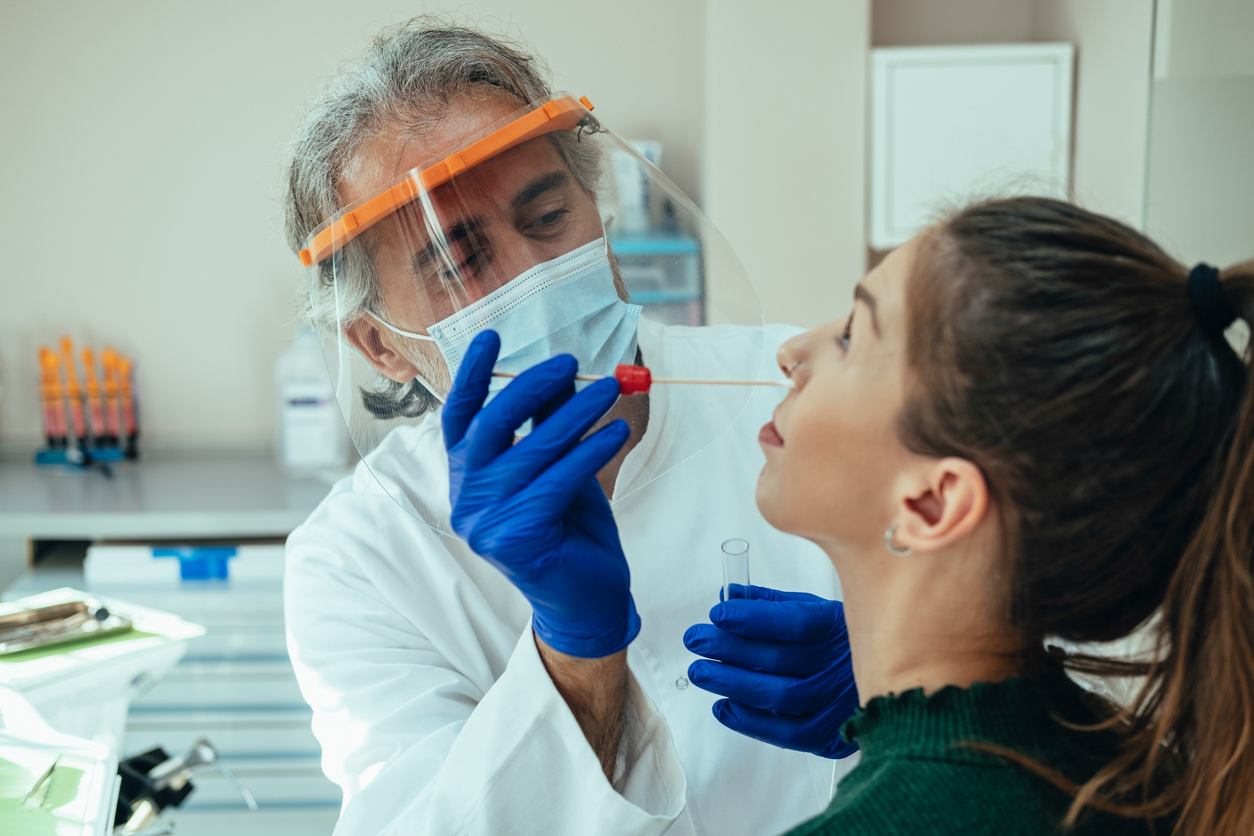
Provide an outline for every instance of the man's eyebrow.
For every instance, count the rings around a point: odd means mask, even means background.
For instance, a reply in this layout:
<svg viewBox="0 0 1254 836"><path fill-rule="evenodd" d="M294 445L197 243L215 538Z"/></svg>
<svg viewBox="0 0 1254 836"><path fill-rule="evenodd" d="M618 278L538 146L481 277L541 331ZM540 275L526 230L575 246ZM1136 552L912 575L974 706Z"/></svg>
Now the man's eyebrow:
<svg viewBox="0 0 1254 836"><path fill-rule="evenodd" d="M878 338L880 336L880 332L876 313L877 301L873 295L859 282L854 289L854 296L855 300L862 300L870 312L873 331Z"/></svg>
<svg viewBox="0 0 1254 836"><path fill-rule="evenodd" d="M445 238L451 243L455 243L471 236L480 224L475 220L471 219L458 222L445 231ZM434 242L430 241L411 258L411 265L415 274L419 274L436 260L436 248Z"/></svg>
<svg viewBox="0 0 1254 836"><path fill-rule="evenodd" d="M521 209L544 193L567 186L571 177L563 171L554 171L535 178L513 197L511 201L511 207L516 210Z"/></svg>

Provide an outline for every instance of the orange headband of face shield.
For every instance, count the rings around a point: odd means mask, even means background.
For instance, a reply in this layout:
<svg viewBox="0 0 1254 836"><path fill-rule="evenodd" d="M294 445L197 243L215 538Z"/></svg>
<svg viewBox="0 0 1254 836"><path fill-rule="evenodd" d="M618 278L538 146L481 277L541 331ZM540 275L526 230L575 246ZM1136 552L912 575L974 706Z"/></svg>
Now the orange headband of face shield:
<svg viewBox="0 0 1254 836"><path fill-rule="evenodd" d="M464 171L534 138L554 131L574 129L594 107L585 96L577 101L568 96L548 102L423 170L413 173L398 184L363 202L355 209L342 213L336 220L314 235L307 248L300 251L299 256L304 267L323 261L373 225L414 200L422 193L431 191Z"/></svg>

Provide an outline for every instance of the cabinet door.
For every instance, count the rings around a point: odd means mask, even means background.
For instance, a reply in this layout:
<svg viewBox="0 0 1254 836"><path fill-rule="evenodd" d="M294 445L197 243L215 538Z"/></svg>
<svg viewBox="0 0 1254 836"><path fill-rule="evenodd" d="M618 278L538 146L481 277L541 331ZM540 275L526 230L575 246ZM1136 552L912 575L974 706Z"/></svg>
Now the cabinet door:
<svg viewBox="0 0 1254 836"><path fill-rule="evenodd" d="M900 245L937 218L938 213L976 198L1025 192L1067 198L1070 178L1073 46L1062 43L880 49L872 50L871 244L879 250Z"/></svg>

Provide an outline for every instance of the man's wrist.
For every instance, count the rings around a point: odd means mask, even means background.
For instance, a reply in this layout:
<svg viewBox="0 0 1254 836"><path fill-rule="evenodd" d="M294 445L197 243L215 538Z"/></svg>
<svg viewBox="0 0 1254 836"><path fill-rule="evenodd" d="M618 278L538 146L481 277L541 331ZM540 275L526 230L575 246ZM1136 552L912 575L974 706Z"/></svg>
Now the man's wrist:
<svg viewBox="0 0 1254 836"><path fill-rule="evenodd" d="M569 622L551 623L540 610L534 610L532 618L532 626L535 636L549 647L567 656L586 659L606 658L623 650L636 638L641 628L641 621L635 606L633 597L628 593L626 599L626 608L618 618L607 618L607 612L617 610L617 605L607 603L598 614L582 622Z"/></svg>
<svg viewBox="0 0 1254 836"><path fill-rule="evenodd" d="M598 758L607 777L612 780L622 734L626 697L627 669L625 649L605 657L587 658L569 655L552 647L535 634L535 641L541 659L555 686L571 710Z"/></svg>

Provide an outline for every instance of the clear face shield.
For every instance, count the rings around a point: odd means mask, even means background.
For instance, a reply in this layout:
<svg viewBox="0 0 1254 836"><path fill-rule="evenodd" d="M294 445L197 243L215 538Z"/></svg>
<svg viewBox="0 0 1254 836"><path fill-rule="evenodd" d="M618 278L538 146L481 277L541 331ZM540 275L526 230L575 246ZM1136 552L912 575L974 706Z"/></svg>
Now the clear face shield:
<svg viewBox="0 0 1254 836"><path fill-rule="evenodd" d="M667 366L668 337L696 325L743 325L754 373L765 377L773 367L763 350L761 306L743 268L717 230L659 170L591 115L589 102L560 94L513 112L471 107L458 117L469 127L451 148L426 148L422 137L397 142L400 177L361 164L366 176L347 178L340 195L353 201L315 230L300 255L308 271L314 325L321 335L335 394L356 447L380 483L406 510L441 531L447 531L447 473L433 472L429 447L439 441L438 412L473 337L487 327L499 332L502 347L495 371L512 376L558 353L575 355L581 375L613 375L619 364L639 364L680 377L711 377L711 372L680 356ZM683 422L656 472L642 472L615 503L701 450L731 425L749 400L751 387L698 387L702 392L651 389L648 408L627 410L646 432ZM510 383L501 376L494 392Z"/></svg>

